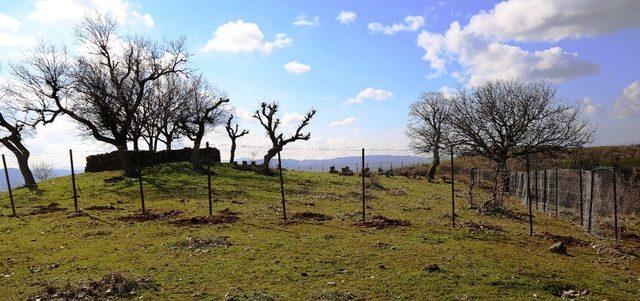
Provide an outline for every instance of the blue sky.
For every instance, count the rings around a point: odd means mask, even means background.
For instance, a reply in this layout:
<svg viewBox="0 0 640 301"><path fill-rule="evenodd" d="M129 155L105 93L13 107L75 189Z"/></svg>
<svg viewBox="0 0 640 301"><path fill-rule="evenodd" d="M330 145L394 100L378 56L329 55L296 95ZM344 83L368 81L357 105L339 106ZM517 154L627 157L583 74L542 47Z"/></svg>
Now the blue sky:
<svg viewBox="0 0 640 301"><path fill-rule="evenodd" d="M311 126L312 140L304 145L311 147L334 146L364 146L376 148L407 148L407 140L404 133L409 105L424 91L449 91L495 78L548 79L558 82L560 94L567 101L578 101L584 105L585 116L599 127L594 144L640 143L640 46L640 1L621 0L606 2L592 0L574 1L298 1L187 1L162 1L113 0L99 1L69 0L38 0L34 1L1 1L0 6L0 64L15 61L39 39L49 39L75 48L70 30L81 15L99 10L111 12L121 22L123 31L161 39L184 35L193 55L191 63L228 94L234 107L243 118L240 123L253 132L242 144L265 144L264 135L246 113L256 109L260 100L277 100L293 126L298 115L313 107L319 111ZM31 140L36 153L50 153L65 149L80 142L72 125L66 124L40 130ZM207 138L215 143L226 143L224 131L217 130ZM340 22L337 18L342 11L356 15L350 22ZM256 27L264 38L255 40ZM276 43L269 51L265 49L267 43ZM88 150L95 146L92 142L84 144ZM58 135L56 142L51 142L50 135ZM1 76L9 77L5 69Z"/></svg>

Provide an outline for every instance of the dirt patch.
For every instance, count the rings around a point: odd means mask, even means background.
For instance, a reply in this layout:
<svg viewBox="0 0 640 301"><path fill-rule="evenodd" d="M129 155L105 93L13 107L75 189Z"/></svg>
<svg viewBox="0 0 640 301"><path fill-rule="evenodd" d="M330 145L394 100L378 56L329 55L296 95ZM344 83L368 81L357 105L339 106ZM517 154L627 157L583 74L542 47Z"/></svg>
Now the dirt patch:
<svg viewBox="0 0 640 301"><path fill-rule="evenodd" d="M131 223L136 222L142 222L158 220L165 220L182 214L182 212L178 210L169 210L171 211L158 212L148 211L145 213L140 213L132 214L124 216L118 218L118 220Z"/></svg>
<svg viewBox="0 0 640 301"><path fill-rule="evenodd" d="M549 233L551 232L544 231L546 232L542 232L541 236L546 239L555 242L561 242L568 246L588 246L591 244L587 241L586 241L572 237L573 236L565 236Z"/></svg>
<svg viewBox="0 0 640 301"><path fill-rule="evenodd" d="M178 226L192 226L212 224L221 224L232 223L236 222L239 218L237 212L230 211L228 208L223 210L219 211L215 214L210 216L200 217L195 217L180 219L171 222L171 224Z"/></svg>
<svg viewBox="0 0 640 301"><path fill-rule="evenodd" d="M398 188L387 191L389 192L387 193L392 196L406 196L407 194L406 190L405 190L401 188Z"/></svg>
<svg viewBox="0 0 640 301"><path fill-rule="evenodd" d="M83 209L86 209L84 210L99 211L106 211L123 210L120 208L116 207L112 205L94 205Z"/></svg>
<svg viewBox="0 0 640 301"><path fill-rule="evenodd" d="M94 231L85 233L83 236L86 237L97 237L108 236L112 234L112 232L110 231L97 230L99 231Z"/></svg>
<svg viewBox="0 0 640 301"><path fill-rule="evenodd" d="M217 237L208 238L198 237L189 237L175 244L176 247L182 249L193 251L197 253L206 253L215 248L227 248L232 245L232 243L227 236L219 236Z"/></svg>
<svg viewBox="0 0 640 301"><path fill-rule="evenodd" d="M498 233L504 231L501 227L484 222L482 222L476 223L469 220L465 220L467 221L463 222L462 226L467 229L469 233Z"/></svg>
<svg viewBox="0 0 640 301"><path fill-rule="evenodd" d="M333 292L324 292L314 296L309 300L318 301L355 301L366 300L362 298L355 295L350 292L342 292L337 291ZM331 283L331 282L327 284L330 285L335 285L335 283Z"/></svg>
<svg viewBox="0 0 640 301"><path fill-rule="evenodd" d="M563 299L573 299L585 296L589 294L589 290L582 290L576 289L576 286L572 284L560 283L556 282L552 282L547 284L544 286L545 290L552 294L553 296L560 297Z"/></svg>
<svg viewBox="0 0 640 301"><path fill-rule="evenodd" d="M331 218L333 217L320 213L318 213L306 211L305 212L301 212L295 213L290 217L294 220L319 221L325 221L333 219Z"/></svg>
<svg viewBox="0 0 640 301"><path fill-rule="evenodd" d="M28 214L31 215L38 215L56 212L68 210L64 208L60 208L58 203L50 203L50 204L43 206L34 206L35 209Z"/></svg>
<svg viewBox="0 0 640 301"><path fill-rule="evenodd" d="M274 297L266 292L251 292L247 293L227 294L224 299L224 301L274 301L277 299Z"/></svg>
<svg viewBox="0 0 640 301"><path fill-rule="evenodd" d="M508 219L516 220L522 222L528 221L529 215L526 213L522 212L518 212L508 209L500 208L490 211L483 211L484 214L493 216L497 216L501 218Z"/></svg>
<svg viewBox="0 0 640 301"><path fill-rule="evenodd" d="M83 283L69 284L62 286L57 286L51 283L46 285L41 292L28 298L27 300L106 300L110 300L116 298L130 298L141 291L152 289L156 289L155 284L148 280L139 278L133 279L129 279L120 273L112 273L105 276L100 281L92 281Z"/></svg>
<svg viewBox="0 0 640 301"><path fill-rule="evenodd" d="M379 216L373 216L371 220L364 222L360 222L353 225L361 227L366 227L378 229L383 229L391 227L405 227L411 225L410 221L393 219L378 215Z"/></svg>
<svg viewBox="0 0 640 301"><path fill-rule="evenodd" d="M127 179L123 176L117 176L113 177L107 178L103 180L105 184L115 184L125 180Z"/></svg>

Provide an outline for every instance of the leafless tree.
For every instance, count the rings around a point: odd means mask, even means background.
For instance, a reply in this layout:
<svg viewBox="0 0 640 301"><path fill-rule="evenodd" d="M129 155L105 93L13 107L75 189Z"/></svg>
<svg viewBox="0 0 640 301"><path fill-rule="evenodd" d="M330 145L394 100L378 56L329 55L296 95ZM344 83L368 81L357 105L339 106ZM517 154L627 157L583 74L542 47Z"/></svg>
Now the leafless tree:
<svg viewBox="0 0 640 301"><path fill-rule="evenodd" d="M187 111L180 123L180 127L183 134L194 143L192 155L193 170L199 172L204 172L203 166L199 151L201 147L202 140L205 134L216 126L222 124L226 117L227 111L224 106L229 100L224 93L214 86L209 83L200 75L192 77L189 81L187 93L186 106Z"/></svg>
<svg viewBox="0 0 640 301"><path fill-rule="evenodd" d="M15 95L6 87L2 87L0 91L0 143L15 155L21 173L24 179L25 186L30 187L35 187L36 183L28 162L30 156L30 152L23 142L24 135L34 128L29 123L27 117L21 110L15 100Z"/></svg>
<svg viewBox="0 0 640 301"><path fill-rule="evenodd" d="M14 66L14 73L35 96L36 102L31 102L30 109L40 114L42 123L53 122L58 115L66 115L76 121L96 140L115 146L121 152L122 166L128 176L137 175L127 151L132 125L147 92L150 83L167 75L184 71L188 55L184 52L184 39L162 44L137 36L121 37L117 35L117 23L111 16L98 14L92 17L86 17L75 29L76 40L86 48L85 52L72 61L67 54L52 46L40 46L21 64Z"/></svg>
<svg viewBox="0 0 640 301"><path fill-rule="evenodd" d="M439 92L421 93L418 101L411 105L409 114L410 120L407 130L407 134L410 139L410 147L420 153L432 153L433 156L431 165L427 175L428 181L434 181L436 170L440 163L440 152L442 148L446 147L448 135L451 129L448 124L450 115L452 99L445 97L443 93Z"/></svg>
<svg viewBox="0 0 640 301"><path fill-rule="evenodd" d="M189 112L187 100L188 93L187 78L180 74L173 74L162 79L155 83L155 101L156 115L153 123L156 128L155 133L157 136L154 143L163 142L168 150L172 149L172 142L181 137L180 122L185 119L185 115Z"/></svg>
<svg viewBox="0 0 640 301"><path fill-rule="evenodd" d="M508 81L488 81L468 91L461 90L452 108L451 120L459 148L491 160L495 165L495 184L493 188L493 198L483 205L485 210L493 210L501 207L504 193L509 190L507 160L515 158L519 158L535 154L555 152L581 147L590 142L594 131L590 125L580 117L580 108L576 105L568 105L556 96L556 86L544 81L528 82L510 80Z"/></svg>
<svg viewBox="0 0 640 301"><path fill-rule="evenodd" d="M269 173L270 160L280 152L286 144L300 140L310 140L310 133L302 133L303 129L307 126L316 113L316 109L313 109L306 114L301 122L297 127L293 135L285 139L283 133L278 133L278 128L281 124L280 120L276 115L280 106L275 102L271 103L261 102L261 109L255 111L253 117L259 120L260 124L264 127L271 142L272 146L264 156L261 168L261 171L265 173Z"/></svg>
<svg viewBox="0 0 640 301"><path fill-rule="evenodd" d="M250 134L248 130L244 129L240 132L239 126L236 122L235 127L232 126L233 114L231 114L228 119L225 128L229 137L231 140L230 159L230 163L234 163L236 147L236 142L237 138L239 138L248 134Z"/></svg>
<svg viewBox="0 0 640 301"><path fill-rule="evenodd" d="M38 181L44 181L52 178L55 177L55 171L52 165L47 163L37 163L33 165L33 172L35 176Z"/></svg>

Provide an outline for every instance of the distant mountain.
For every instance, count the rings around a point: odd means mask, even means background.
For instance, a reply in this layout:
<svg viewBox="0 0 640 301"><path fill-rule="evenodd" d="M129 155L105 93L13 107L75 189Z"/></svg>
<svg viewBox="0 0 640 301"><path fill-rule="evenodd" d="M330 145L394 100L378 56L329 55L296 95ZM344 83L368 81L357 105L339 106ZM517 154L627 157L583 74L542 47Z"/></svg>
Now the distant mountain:
<svg viewBox="0 0 640 301"><path fill-rule="evenodd" d="M24 180L21 173L19 169L15 168L8 168L8 171L11 184L11 187L14 188L20 187L24 185ZM6 191L7 189L5 174L3 169L0 169L0 191ZM54 169L54 177L59 177L63 176L70 175L70 170L60 169Z"/></svg>
<svg viewBox="0 0 640 301"><path fill-rule="evenodd" d="M295 170L328 171L330 166L335 166L338 170L343 167L348 167L353 170L359 169L361 166L361 162L362 158L358 156L352 156L348 157L342 157L318 160L305 160L283 159L282 162L283 168ZM415 156L372 155L367 155L365 158L365 165L374 171L378 168L388 169L392 167L396 168L406 165L412 165L431 162L431 158L427 158ZM244 159L250 163L250 159L242 158L237 160L240 165ZM277 165L277 159L271 161L271 165L273 166ZM257 160L255 163L260 164L263 160Z"/></svg>

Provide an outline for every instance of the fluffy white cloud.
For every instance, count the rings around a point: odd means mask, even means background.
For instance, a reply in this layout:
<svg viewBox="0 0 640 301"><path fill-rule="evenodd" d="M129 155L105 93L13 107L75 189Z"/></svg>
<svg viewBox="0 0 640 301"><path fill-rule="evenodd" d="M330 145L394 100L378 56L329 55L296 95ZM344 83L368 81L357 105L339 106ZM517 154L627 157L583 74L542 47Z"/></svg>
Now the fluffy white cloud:
<svg viewBox="0 0 640 301"><path fill-rule="evenodd" d="M110 14L121 23L126 24L135 21L143 22L148 27L153 27L155 24L151 16L147 13L141 13L134 8L140 5L133 5L129 2L125 0L39 0L34 3L35 11L30 14L27 18L37 20L46 24L68 20L75 21L79 21L86 15L97 12Z"/></svg>
<svg viewBox="0 0 640 301"><path fill-rule="evenodd" d="M600 106L594 102L593 101L590 97L585 97L581 99L582 107L583 112L588 116L591 117L599 113L600 109Z"/></svg>
<svg viewBox="0 0 640 301"><path fill-rule="evenodd" d="M354 117L349 117L342 120L334 121L328 124L329 127L343 126L355 124L356 122L356 118Z"/></svg>
<svg viewBox="0 0 640 301"><path fill-rule="evenodd" d="M308 72L311 71L311 67L308 65L299 62L294 60L287 63L284 66L287 72L295 74L303 74Z"/></svg>
<svg viewBox="0 0 640 301"><path fill-rule="evenodd" d="M640 26L640 1L634 0L618 0L614 2L610 2L599 0L582 0L578 1L566 0L540 0L536 1L522 0L510 0L497 3L491 11L483 11L471 17L467 30L478 35L489 35L501 40L538 41L556 41L567 38L591 37L616 31L625 28Z"/></svg>
<svg viewBox="0 0 640 301"><path fill-rule="evenodd" d="M636 80L628 86L623 89L622 94L614 103L614 108L612 112L613 116L616 118L622 119L635 114L640 113L640 80Z"/></svg>
<svg viewBox="0 0 640 301"><path fill-rule="evenodd" d="M34 44L36 40L32 37L27 37L16 35L15 32L17 32L21 25L19 21L15 18L11 16L0 13L0 46L9 46L7 47L20 46Z"/></svg>
<svg viewBox="0 0 640 301"><path fill-rule="evenodd" d="M360 103L365 100L370 99L380 101L393 97L393 94L389 91L381 89L367 88L358 93L358 94L355 98L351 98L346 101L346 103L351 104Z"/></svg>
<svg viewBox="0 0 640 301"><path fill-rule="evenodd" d="M294 20L292 25L299 26L314 27L318 25L319 25L320 20L317 16L312 19L307 19L306 15L302 14L299 14Z"/></svg>
<svg viewBox="0 0 640 301"><path fill-rule="evenodd" d="M251 53L250 52L260 51L265 54L270 54L274 49L288 46L292 44L293 40L289 38L283 33L276 34L274 40L270 41L265 41L264 36L258 25L254 23L249 23L242 20L237 20L226 23L217 28L212 37L202 49L202 51L215 51L236 53L241 52Z"/></svg>
<svg viewBox="0 0 640 301"><path fill-rule="evenodd" d="M341 11L336 18L337 21L343 24L349 24L353 22L357 19L357 15L355 12L351 11Z"/></svg>
<svg viewBox="0 0 640 301"><path fill-rule="evenodd" d="M454 22L444 34L436 34L424 31L418 36L417 45L426 51L423 59L429 62L436 75L446 73L446 65L450 60L454 60L465 70L457 76L467 80L471 86L487 80L518 78L524 80L545 79L560 81L567 79L597 72L599 67L587 61L580 59L576 53L569 53L558 47L554 47L537 51L530 51L476 34L466 27L462 28L458 22Z"/></svg>
<svg viewBox="0 0 640 301"><path fill-rule="evenodd" d="M282 124L285 125L296 122L299 122L303 120L304 118L304 116L300 114L296 113L285 113L282 119Z"/></svg>
<svg viewBox="0 0 640 301"><path fill-rule="evenodd" d="M406 16L402 23L398 23L391 25L383 25L380 23L374 22L368 24L368 29L373 33L382 33L386 35L391 35L401 31L416 31L425 25L425 19L421 16Z"/></svg>

